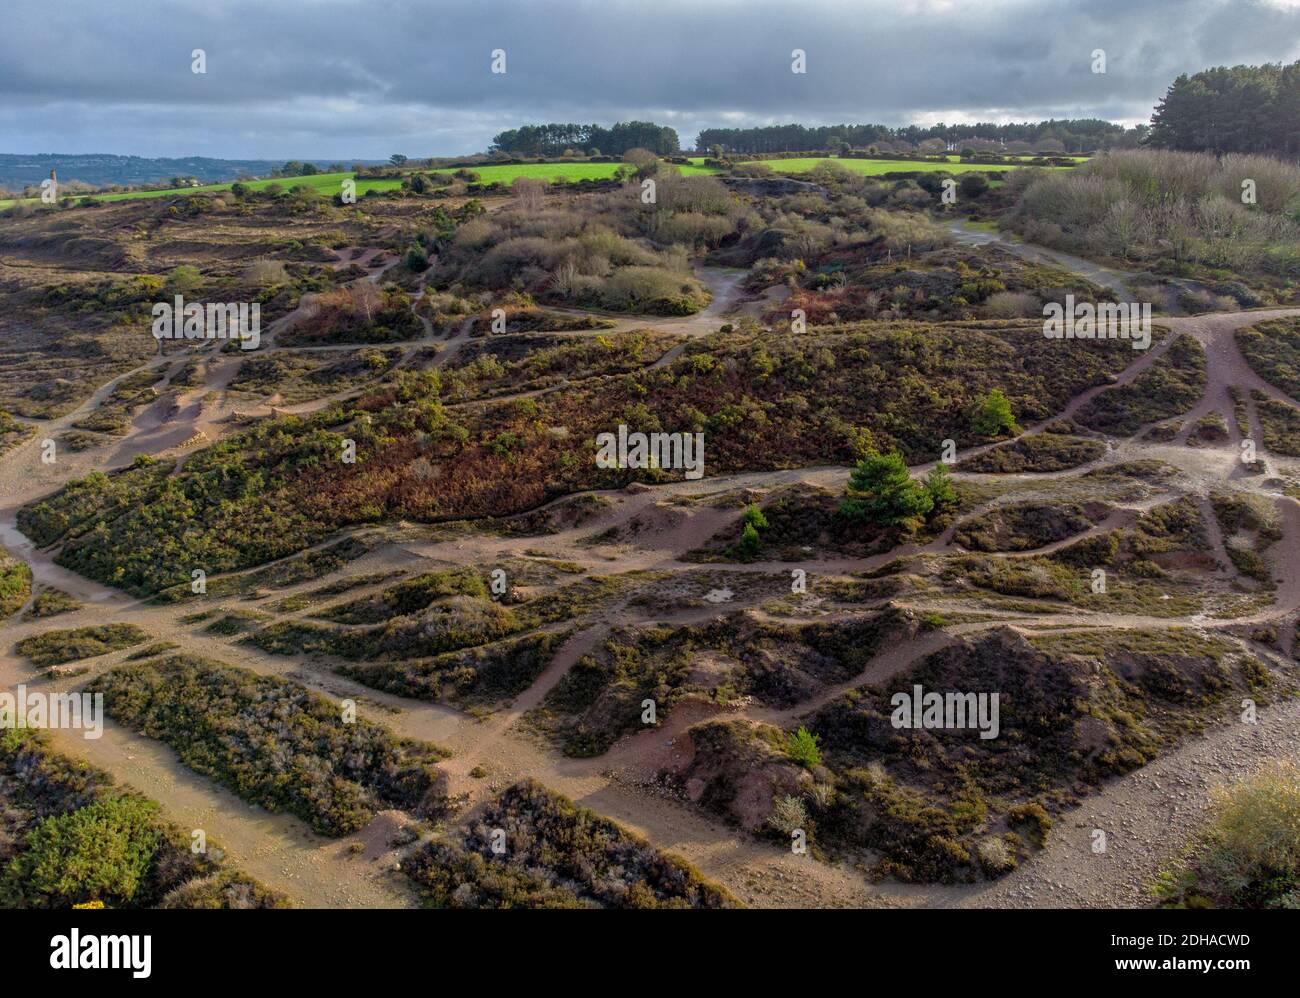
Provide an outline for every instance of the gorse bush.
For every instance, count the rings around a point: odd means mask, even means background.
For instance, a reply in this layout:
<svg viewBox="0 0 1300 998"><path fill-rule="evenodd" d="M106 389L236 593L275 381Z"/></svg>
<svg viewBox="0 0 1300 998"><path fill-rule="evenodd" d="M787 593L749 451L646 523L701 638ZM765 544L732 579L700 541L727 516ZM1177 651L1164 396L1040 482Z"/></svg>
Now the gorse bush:
<svg viewBox="0 0 1300 998"><path fill-rule="evenodd" d="M752 503L746 506L742 518L742 522L747 525L752 526L757 530L767 529L769 524L760 507L756 503Z"/></svg>
<svg viewBox="0 0 1300 998"><path fill-rule="evenodd" d="M953 485L950 472L944 463L939 463L934 466L925 479L925 487L935 507L949 505L957 501L957 495Z"/></svg>
<svg viewBox="0 0 1300 998"><path fill-rule="evenodd" d="M1300 767L1292 760L1279 760L1266 765L1240 782L1213 790L1205 828L1189 848L1184 858L1162 873L1154 890L1166 905L1183 907L1300 908Z"/></svg>
<svg viewBox="0 0 1300 998"><path fill-rule="evenodd" d="M977 405L974 418L974 431L984 437L996 437L1005 434L1015 434L1019 432L1009 401L1000 388L993 388Z"/></svg>
<svg viewBox="0 0 1300 998"><path fill-rule="evenodd" d="M747 560L756 556L761 546L761 538L753 523L746 522L743 526L738 548L740 555Z"/></svg>
<svg viewBox="0 0 1300 998"><path fill-rule="evenodd" d="M29 833L24 852L12 862L6 877L23 884L25 894L42 899L42 906L63 907L92 898L118 904L132 902L146 877L161 836L153 821L157 805L139 798L123 797L99 801L74 811L45 819Z"/></svg>

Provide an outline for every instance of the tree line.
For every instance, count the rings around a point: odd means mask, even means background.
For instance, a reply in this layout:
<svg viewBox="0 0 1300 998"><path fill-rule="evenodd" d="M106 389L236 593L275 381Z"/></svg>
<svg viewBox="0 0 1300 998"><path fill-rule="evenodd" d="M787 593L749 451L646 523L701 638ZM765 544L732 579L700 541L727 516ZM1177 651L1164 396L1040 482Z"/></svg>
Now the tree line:
<svg viewBox="0 0 1300 998"><path fill-rule="evenodd" d="M1156 107L1148 144L1162 148L1219 153L1273 153L1291 157L1300 154L1300 60L1289 65L1273 64L1254 66L1217 67L1191 75L1183 74L1176 79Z"/></svg>
<svg viewBox="0 0 1300 998"><path fill-rule="evenodd" d="M631 148L644 148L660 156L677 155L680 151L679 139L675 129L650 122L629 121L617 123L607 128L596 124L552 123L524 126L502 132L495 136L488 152L532 156L561 156L567 151L580 154L620 156Z"/></svg>
<svg viewBox="0 0 1300 998"><path fill-rule="evenodd" d="M1067 119L1028 123L998 124L990 123L894 127L878 124L842 124L811 127L797 124L778 125L752 128L711 128L701 131L696 141L696 149L707 151L718 145L724 153L761 153L828 150L846 146L861 149L898 145L897 151L908 151L928 142L945 147L973 141L1025 146L1022 151L1046 151L1074 153L1092 152L1104 146L1125 144L1124 136L1132 131L1121 125L1098 119Z"/></svg>

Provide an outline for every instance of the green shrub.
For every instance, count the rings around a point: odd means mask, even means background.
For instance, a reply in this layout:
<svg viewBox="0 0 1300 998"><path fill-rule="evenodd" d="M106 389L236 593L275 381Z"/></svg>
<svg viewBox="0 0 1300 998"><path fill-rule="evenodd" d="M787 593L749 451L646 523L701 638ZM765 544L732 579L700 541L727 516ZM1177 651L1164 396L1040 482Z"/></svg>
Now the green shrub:
<svg viewBox="0 0 1300 998"><path fill-rule="evenodd" d="M28 565L22 561L11 557L0 548L0 620L15 612L27 602L31 593L32 574Z"/></svg>
<svg viewBox="0 0 1300 998"><path fill-rule="evenodd" d="M940 463L935 465L927 476L925 482L925 487L935 507L955 503L957 496L946 464Z"/></svg>
<svg viewBox="0 0 1300 998"><path fill-rule="evenodd" d="M747 560L756 556L761 545L760 536L752 523L745 522L738 546L740 555Z"/></svg>
<svg viewBox="0 0 1300 998"><path fill-rule="evenodd" d="M802 725L797 731L787 734L786 738L785 749L787 756L793 762L810 769L822 765L822 759L818 746L820 737L811 733Z"/></svg>
<svg viewBox="0 0 1300 998"><path fill-rule="evenodd" d="M27 906L64 908L95 899L114 906L131 902L145 879L161 837L153 821L157 805L137 797L126 796L102 800L66 814L46 818L29 833L23 852L11 862L6 873L7 891L19 889Z"/></svg>
<svg viewBox="0 0 1300 998"><path fill-rule="evenodd" d="M767 520L759 506L751 502L745 509L742 520L744 524L754 527L757 530L767 529L769 525Z"/></svg>
<svg viewBox="0 0 1300 998"><path fill-rule="evenodd" d="M422 272L428 269L429 265L429 260L427 255L423 248L414 243L408 250L405 256L405 264L408 269L415 272Z"/></svg>
<svg viewBox="0 0 1300 998"><path fill-rule="evenodd" d="M1030 801L1010 808L1007 813L1008 823L1014 828L1025 827L1032 842L1040 847L1044 846L1053 824L1051 817L1043 807L1036 802Z"/></svg>
<svg viewBox="0 0 1300 998"><path fill-rule="evenodd" d="M1009 401L1000 388L993 388L977 405L973 426L976 433L984 437L996 437L1004 434L1016 434L1020 432L1011 409Z"/></svg>

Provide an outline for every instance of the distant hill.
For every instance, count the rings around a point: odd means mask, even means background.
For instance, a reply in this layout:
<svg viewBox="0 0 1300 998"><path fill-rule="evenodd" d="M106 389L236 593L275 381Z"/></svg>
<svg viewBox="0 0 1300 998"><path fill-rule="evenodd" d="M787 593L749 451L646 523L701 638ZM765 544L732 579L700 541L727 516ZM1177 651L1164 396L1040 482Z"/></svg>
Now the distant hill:
<svg viewBox="0 0 1300 998"><path fill-rule="evenodd" d="M151 158L104 154L0 154L0 186L13 191L21 190L24 186L39 184L54 168L63 182L75 180L96 186L150 184L178 176L192 176L205 183L231 181L242 175L262 177L284 165L285 160L231 160L202 157L170 158ZM323 161L309 161L324 171L331 163ZM344 165L349 168L356 162L370 164L384 161L352 160Z"/></svg>

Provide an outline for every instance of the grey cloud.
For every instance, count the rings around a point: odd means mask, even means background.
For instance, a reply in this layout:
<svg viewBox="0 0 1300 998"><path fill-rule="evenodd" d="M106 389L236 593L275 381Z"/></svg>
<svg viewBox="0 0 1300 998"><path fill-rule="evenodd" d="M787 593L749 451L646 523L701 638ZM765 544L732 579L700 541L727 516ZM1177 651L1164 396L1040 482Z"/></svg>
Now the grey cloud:
<svg viewBox="0 0 1300 998"><path fill-rule="evenodd" d="M889 0L885 2L734 0L601 0L486 0L471 4L390 0L217 0L126 3L111 8L84 0L55 0L10 10L0 45L0 118L7 151L78 151L336 158L446 154L482 149L496 131L527 121L653 118L674 124L687 142L704 125L802 122L1015 119L1081 115L1141 121L1175 74L1219 64L1287 60L1300 56L1300 5L1282 0ZM489 73L490 51L507 51L508 74ZM1095 76L1089 66L1094 48L1107 51L1108 73ZM807 51L807 75L789 72L793 48ZM207 52L207 75L190 73L190 51Z"/></svg>

